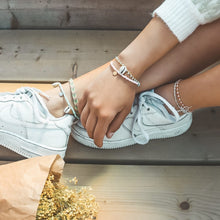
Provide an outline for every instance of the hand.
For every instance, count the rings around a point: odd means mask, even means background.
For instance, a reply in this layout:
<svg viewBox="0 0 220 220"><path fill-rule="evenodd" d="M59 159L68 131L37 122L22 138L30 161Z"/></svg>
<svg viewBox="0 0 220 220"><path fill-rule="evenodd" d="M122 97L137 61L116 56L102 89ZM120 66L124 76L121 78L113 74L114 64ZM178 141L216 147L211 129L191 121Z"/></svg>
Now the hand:
<svg viewBox="0 0 220 220"><path fill-rule="evenodd" d="M82 97L79 101L78 107L82 124L87 131L90 138L94 139L95 144L100 147L103 145L103 139L106 134L108 138L112 137L113 133L118 129L130 111L132 105L135 97L136 86L124 79L120 76L113 76L112 71L109 65L105 70L100 73L97 77L93 79L86 89Z"/></svg>

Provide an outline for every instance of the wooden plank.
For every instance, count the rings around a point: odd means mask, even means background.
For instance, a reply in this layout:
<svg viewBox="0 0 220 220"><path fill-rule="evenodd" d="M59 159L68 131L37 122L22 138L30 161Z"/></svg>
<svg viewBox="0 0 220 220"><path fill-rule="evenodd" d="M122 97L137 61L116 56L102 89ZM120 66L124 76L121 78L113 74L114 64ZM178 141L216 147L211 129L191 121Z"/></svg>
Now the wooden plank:
<svg viewBox="0 0 220 220"><path fill-rule="evenodd" d="M0 30L0 81L17 81L21 82L28 81L32 82L36 81L40 82L57 81L67 81L73 74L73 68L75 65L78 76L83 74L105 63L113 58L133 40L138 35L139 31L97 31L49 30Z"/></svg>
<svg viewBox="0 0 220 220"><path fill-rule="evenodd" d="M184 134L178 137L161 140L153 140L145 145L136 145L114 150L109 150L95 149L83 146L75 141L70 137L67 151L65 161L69 163L83 163L106 164L152 164L156 165L163 164L175 165L179 164L190 165L192 164L197 165L205 165L216 164L220 165L220 112L220 107L215 108L210 108L195 112L192 127ZM15 161L23 158L23 157L3 147L0 147L0 160L6 160Z"/></svg>
<svg viewBox="0 0 220 220"><path fill-rule="evenodd" d="M134 166L84 165L78 165L76 166L67 164L64 171L64 177L74 176L79 178L80 185L91 185L99 203L101 208L98 220L110 220L114 219L129 220L135 220L133 219L144 220L148 219L155 220L164 220L177 219L181 220L190 219L210 219L217 220L220 216L220 167L168 167Z"/></svg>
<svg viewBox="0 0 220 220"><path fill-rule="evenodd" d="M168 164L172 165L177 164L220 164L220 106L215 108L209 108L194 112L193 115L193 122L191 127L187 132L180 136L168 139L152 140L146 145L136 145L114 150L110 150L92 149L84 146L76 142L71 139L69 144L70 146L67 151L66 157L66 161L74 163L78 162L83 163L96 163L127 164Z"/></svg>
<svg viewBox="0 0 220 220"><path fill-rule="evenodd" d="M138 32L136 31L72 31L68 30L62 31L52 30L48 31L30 30L14 31L0 30L0 80L5 81L66 81L73 75L73 65L77 65L79 75L83 74L105 63L113 58L137 36Z"/></svg>
<svg viewBox="0 0 220 220"><path fill-rule="evenodd" d="M51 28L56 29L100 29L116 29L123 30L142 29L151 18L151 12L161 4L162 0L147 1L145 0L126 0L126 4L123 0L98 0L94 1L88 0L83 1L73 0L18 0L20 1L12 0L1 0L0 5L0 28L10 28L15 29L20 28L43 29L47 29Z"/></svg>
<svg viewBox="0 0 220 220"><path fill-rule="evenodd" d="M209 108L194 112L193 115L193 123L188 132L178 137L162 140L154 140L143 146L139 145L131 146L120 149L112 150L105 150L88 148L76 142L70 137L69 145L66 154L65 161L72 163L86 163L119 164L168 164L172 165L177 164L216 164L220 165L220 111L220 107ZM30 84L24 83L0 83L0 92L13 91L22 86L36 87L44 91L51 89L51 84L44 84L34 83ZM0 147L0 160L10 160L12 161L22 159L23 157L3 147Z"/></svg>
<svg viewBox="0 0 220 220"><path fill-rule="evenodd" d="M198 219L206 220L210 219L215 220L220 220L220 167L213 167L180 166L176 167L168 166L138 166L102 165L66 164L64 170L63 178L73 178L75 175L79 180L79 186L91 186L93 190L92 192L96 197L100 205L100 211L97 220L132 220L136 219L141 220L169 220L173 219L178 220L200 220Z"/></svg>
<svg viewBox="0 0 220 220"><path fill-rule="evenodd" d="M171 165L182 164L188 165L193 164L201 165L202 164L216 164L220 165L220 106L215 108L209 108L200 110L193 113L193 122L191 127L187 132L180 136L168 139L152 140L146 145L136 145L114 150L109 150L93 149L84 146L78 143L71 138L69 144L66 156L66 161L73 163L91 163L114 164L152 164L156 165L161 164L167 164Z"/></svg>
<svg viewBox="0 0 220 220"><path fill-rule="evenodd" d="M41 84L43 83L0 83L0 92L13 92L17 89L21 87L32 87L37 88L43 91L46 91L53 88L51 84L47 83Z"/></svg>
<svg viewBox="0 0 220 220"><path fill-rule="evenodd" d="M19 0L19 2L16 0L1 0L0 5L0 10L9 9L15 10L18 9L18 10L25 9L27 10L32 9L40 10L41 9L47 9L60 10L76 8L78 9L82 8L83 9L101 9L99 10L106 9L113 9L130 10L134 9L139 10L143 10L150 9L161 4L164 1L160 0L153 0L155 1L149 0L137 0L135 1L131 0L127 0L126 3L122 0L114 0L110 1L106 0L98 0L94 1L86 0L82 1L72 0L61 0L63 1L57 0Z"/></svg>

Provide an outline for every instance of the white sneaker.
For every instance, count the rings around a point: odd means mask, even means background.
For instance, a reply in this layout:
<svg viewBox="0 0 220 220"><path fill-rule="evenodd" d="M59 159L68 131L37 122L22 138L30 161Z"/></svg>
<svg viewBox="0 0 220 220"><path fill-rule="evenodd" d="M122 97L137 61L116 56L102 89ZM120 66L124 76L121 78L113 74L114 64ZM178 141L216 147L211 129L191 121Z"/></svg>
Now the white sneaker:
<svg viewBox="0 0 220 220"><path fill-rule="evenodd" d="M64 157L66 152L69 135L71 130L71 126L74 118L72 115L66 114L63 117L57 118L50 114L42 98L39 94L43 94L41 91L33 88L26 87L22 87L14 93L0 93L0 145L1 145L17 153L29 158L36 156L40 156L54 154L58 154L62 157Z"/></svg>
<svg viewBox="0 0 220 220"><path fill-rule="evenodd" d="M152 91L147 91L140 94L138 100L136 99L129 114L126 118L121 126L115 133L111 139L105 137L104 139L102 148L98 149L110 149L119 148L135 144L145 144L149 142L149 140L154 139L168 138L180 135L187 131L191 125L192 121L192 113L188 113L181 116L180 117L178 113L172 105L162 97ZM72 130L71 134L74 139L83 144L90 147L98 148L88 136L86 131L83 127L79 121L78 123L72 126ZM166 105L170 110L173 114L168 113L168 112L164 105Z"/></svg>

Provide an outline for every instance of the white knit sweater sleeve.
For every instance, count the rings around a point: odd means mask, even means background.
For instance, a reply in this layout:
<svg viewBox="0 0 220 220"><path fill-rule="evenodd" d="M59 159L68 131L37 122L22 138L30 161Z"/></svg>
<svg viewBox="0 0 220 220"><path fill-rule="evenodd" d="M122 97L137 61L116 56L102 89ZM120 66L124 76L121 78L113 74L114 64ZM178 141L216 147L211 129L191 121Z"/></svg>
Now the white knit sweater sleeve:
<svg viewBox="0 0 220 220"><path fill-rule="evenodd" d="M157 15L167 24L169 28L174 34L178 39L181 42L189 36L199 25L208 23L220 18L220 0L166 0L153 12L153 16Z"/></svg>

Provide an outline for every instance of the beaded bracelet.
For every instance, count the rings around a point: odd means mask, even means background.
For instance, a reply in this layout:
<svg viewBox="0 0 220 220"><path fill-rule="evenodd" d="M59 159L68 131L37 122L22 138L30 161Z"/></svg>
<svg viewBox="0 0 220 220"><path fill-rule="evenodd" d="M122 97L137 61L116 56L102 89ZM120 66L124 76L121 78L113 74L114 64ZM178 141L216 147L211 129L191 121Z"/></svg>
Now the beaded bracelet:
<svg viewBox="0 0 220 220"><path fill-rule="evenodd" d="M69 79L70 88L72 96L74 107L74 108L76 112L77 116L79 116L78 107L78 102L77 95L75 89L74 83L72 78Z"/></svg>
<svg viewBox="0 0 220 220"><path fill-rule="evenodd" d="M179 80L175 82L174 87L174 99L176 104L179 109L178 113L180 111L184 113L185 115L185 113L189 113L190 112L190 108L192 108L192 106L188 107L190 106L185 106L180 96L179 88L179 84L181 80L180 78Z"/></svg>
<svg viewBox="0 0 220 220"><path fill-rule="evenodd" d="M136 79L135 78L128 70L126 66L122 63L118 57L115 58L115 59L121 66L119 70L115 67L113 61L110 62L110 64L114 71L113 74L113 76L116 76L118 74L124 78L125 79L129 81L134 84L135 84L139 87L140 86L140 82ZM129 76L124 75L126 74Z"/></svg>

